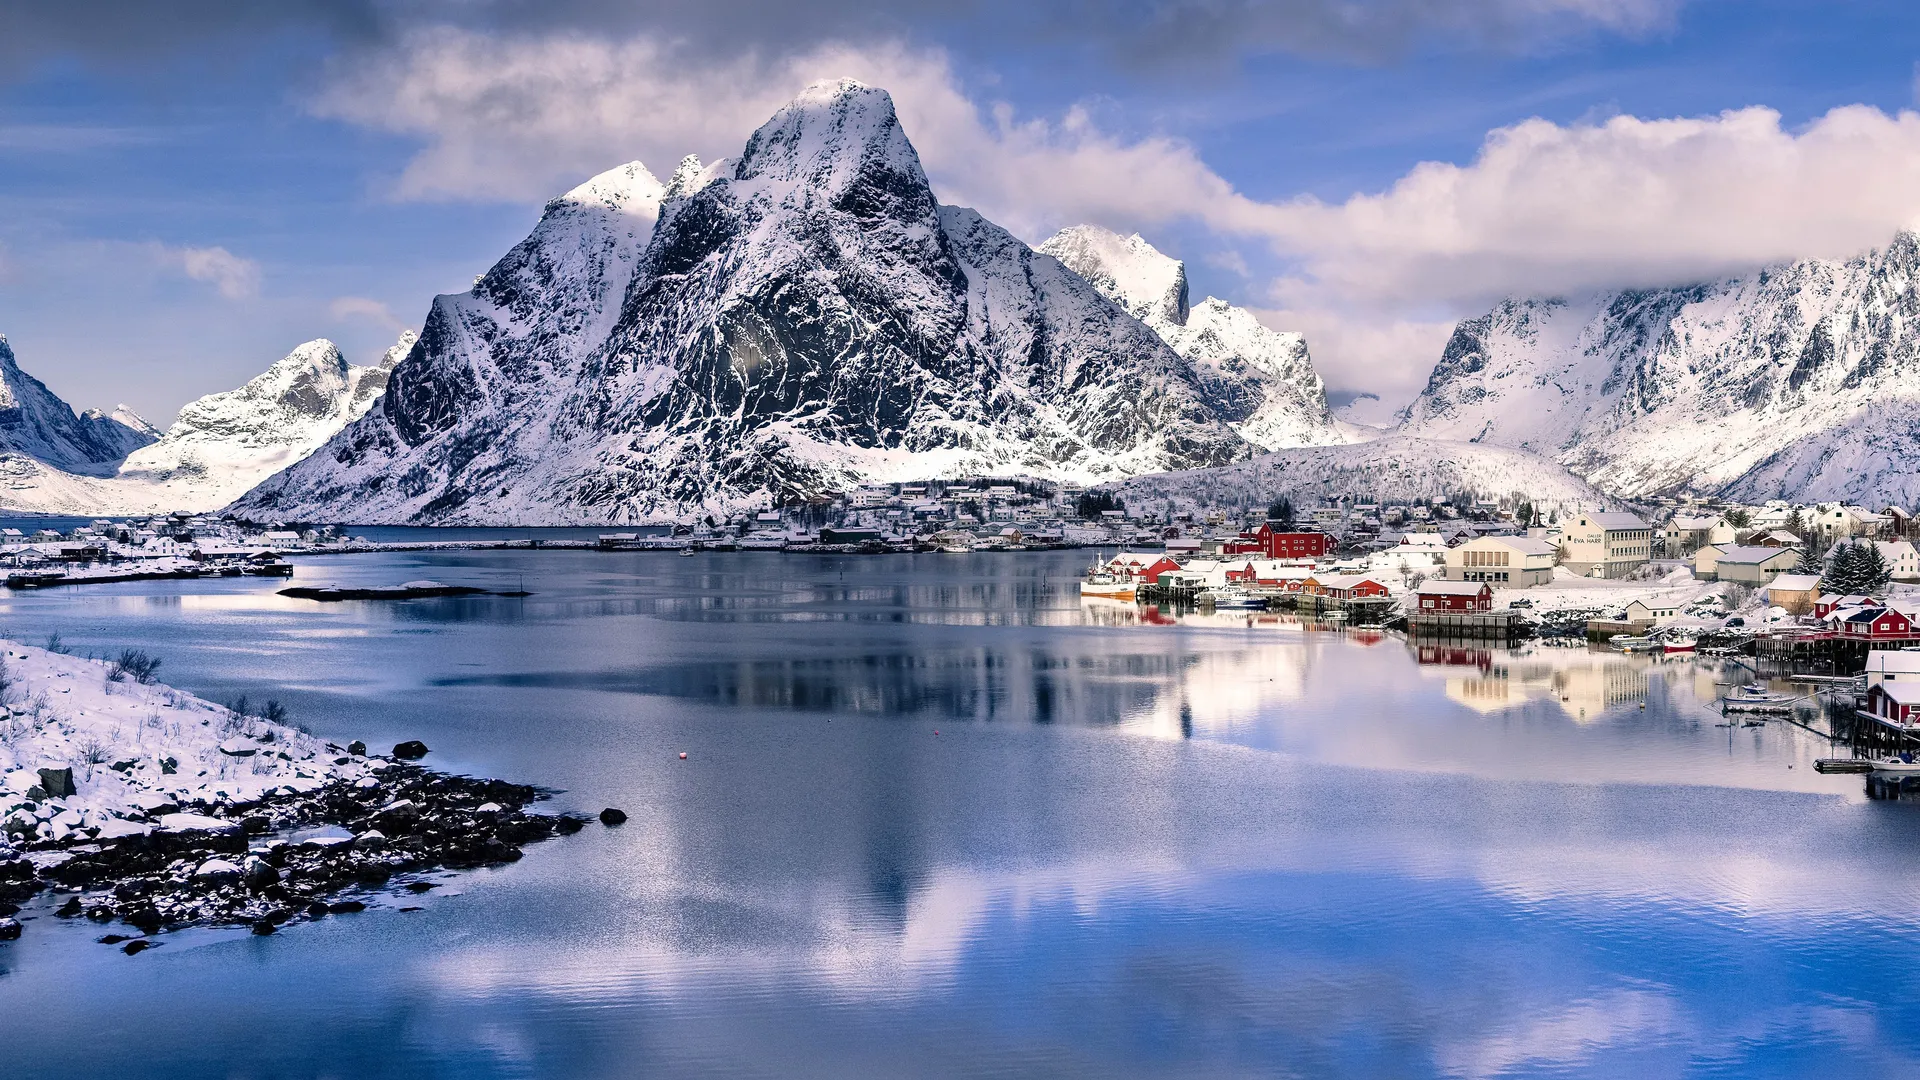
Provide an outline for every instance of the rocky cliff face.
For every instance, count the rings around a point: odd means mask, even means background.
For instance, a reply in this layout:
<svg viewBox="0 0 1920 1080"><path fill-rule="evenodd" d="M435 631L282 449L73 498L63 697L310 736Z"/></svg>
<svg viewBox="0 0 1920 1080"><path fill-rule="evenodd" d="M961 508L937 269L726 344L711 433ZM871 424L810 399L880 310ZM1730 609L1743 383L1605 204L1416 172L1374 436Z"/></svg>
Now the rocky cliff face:
<svg viewBox="0 0 1920 1080"><path fill-rule="evenodd" d="M39 381L21 370L7 340L0 335L0 454L26 457L64 471L87 476L110 475L128 453L155 440L153 428L123 405L110 414L93 409L81 415Z"/></svg>
<svg viewBox="0 0 1920 1080"><path fill-rule="evenodd" d="M1680 288L1617 292L1582 298L1511 300L1457 327L1425 389L1404 414L1402 432L1524 448L1553 457L1607 492L1631 496L1683 491L1719 493L1750 500L1780 497L1911 504L1920 498L1920 472L1908 464L1920 420L1920 240L1903 232L1889 246L1846 261L1811 260L1774 267L1750 276Z"/></svg>
<svg viewBox="0 0 1920 1080"><path fill-rule="evenodd" d="M1190 307L1184 264L1159 252L1138 235L1124 237L1098 226L1076 226L1058 233L1038 249L1057 258L1153 330L1195 368L1208 403L1245 441L1266 450L1347 442L1331 415L1323 382L1315 371L1303 335L1267 329L1251 312L1212 297Z"/></svg>
<svg viewBox="0 0 1920 1080"><path fill-rule="evenodd" d="M689 159L663 187L636 163L602 176L550 204L538 227L467 294L437 298L417 348L395 371L381 407L306 460L248 494L234 508L257 517L397 522L625 523L719 511L843 489L865 481L993 472L1094 479L1229 461L1249 451L1221 414L1206 375L1085 280L971 211L938 204L886 92L843 81L809 88L754 134L738 159L705 167Z"/></svg>

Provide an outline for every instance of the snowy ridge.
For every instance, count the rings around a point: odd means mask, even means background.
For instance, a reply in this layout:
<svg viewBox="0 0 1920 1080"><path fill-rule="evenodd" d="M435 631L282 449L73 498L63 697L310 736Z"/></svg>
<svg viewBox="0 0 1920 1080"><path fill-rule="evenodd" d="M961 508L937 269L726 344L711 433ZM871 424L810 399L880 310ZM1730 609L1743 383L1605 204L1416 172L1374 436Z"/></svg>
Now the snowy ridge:
<svg viewBox="0 0 1920 1080"><path fill-rule="evenodd" d="M140 419L137 427L119 418L132 413L122 405L111 416L94 409L80 415L43 384L20 369L5 337L0 335L0 455L23 456L72 473L97 476L110 474L128 453L153 441L152 427Z"/></svg>
<svg viewBox="0 0 1920 1080"><path fill-rule="evenodd" d="M0 453L0 506L17 511L81 515L216 510L282 468L306 456L350 422L364 415L383 392L392 367L409 352L417 335L408 332L374 366L350 366L332 342L321 339L304 344L239 389L200 398L184 407L164 437L124 405L108 417L94 410L81 416L134 449L116 463L101 463L90 471L66 469L36 453Z"/></svg>
<svg viewBox="0 0 1920 1080"><path fill-rule="evenodd" d="M1394 435L1361 444L1288 449L1214 469L1137 477L1112 486L1132 511L1169 506L1178 511L1230 506L1263 507L1284 495L1303 508L1339 500L1432 499L1467 491L1486 498L1522 497L1542 509L1592 508L1609 502L1602 494L1566 470L1536 455L1512 449Z"/></svg>
<svg viewBox="0 0 1920 1080"><path fill-rule="evenodd" d="M319 339L302 344L263 373L236 390L206 396L186 405L162 439L128 456L115 479L126 494L120 505L132 509L174 509L196 511L217 509L285 467L306 457L349 423L365 415L386 388L391 369L411 348L418 336L409 331L373 366L351 366L331 340Z"/></svg>
<svg viewBox="0 0 1920 1080"><path fill-rule="evenodd" d="M1776 498L1910 504L1920 497L1920 475L1904 461L1920 429L1920 238L1903 232L1888 246L1845 261L1809 260L1771 268L1754 275L1682 288L1619 292L1581 298L1510 300L1457 328L1426 388L1405 413L1402 432L1530 449L1553 457L1606 491L1627 496L1683 491L1720 494L1752 501Z"/></svg>
<svg viewBox="0 0 1920 1080"><path fill-rule="evenodd" d="M1098 226L1080 225L1062 231L1042 244L1039 250L1055 257L1156 332L1174 351L1194 364L1217 410L1247 442L1267 450L1353 441L1352 429L1341 426L1331 416L1323 382L1314 369L1303 335L1267 329L1250 311L1211 297L1190 308L1184 264L1161 253L1138 235L1124 237Z"/></svg>
<svg viewBox="0 0 1920 1080"><path fill-rule="evenodd" d="M754 133L738 159L709 166L684 160L664 188L635 163L550 204L538 227L468 294L437 298L417 350L396 369L383 405L314 455L250 492L233 509L256 518L425 523L617 524L714 514L848 489L869 480L994 473L1090 480L1233 460L1250 450L1221 413L1209 377L1078 275L969 210L938 204L887 93L847 81L811 86ZM575 196L610 185L632 191L617 205Z"/></svg>

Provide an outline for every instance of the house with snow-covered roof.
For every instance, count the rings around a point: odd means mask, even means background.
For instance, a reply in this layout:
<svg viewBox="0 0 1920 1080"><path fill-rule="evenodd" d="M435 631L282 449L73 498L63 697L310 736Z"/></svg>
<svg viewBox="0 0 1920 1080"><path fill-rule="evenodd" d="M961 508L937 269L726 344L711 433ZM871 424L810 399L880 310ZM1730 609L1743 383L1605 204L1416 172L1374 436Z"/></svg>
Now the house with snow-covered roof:
<svg viewBox="0 0 1920 1080"><path fill-rule="evenodd" d="M1479 581L1490 583L1499 588L1526 588L1550 583L1558 557L1559 547L1548 540L1516 536L1484 536L1473 539L1447 550L1445 575L1448 580L1468 582Z"/></svg>
<svg viewBox="0 0 1920 1080"><path fill-rule="evenodd" d="M1809 574L1783 573L1776 576L1766 586L1767 601L1769 605L1783 608L1791 614L1798 616L1812 613L1819 594L1819 575Z"/></svg>

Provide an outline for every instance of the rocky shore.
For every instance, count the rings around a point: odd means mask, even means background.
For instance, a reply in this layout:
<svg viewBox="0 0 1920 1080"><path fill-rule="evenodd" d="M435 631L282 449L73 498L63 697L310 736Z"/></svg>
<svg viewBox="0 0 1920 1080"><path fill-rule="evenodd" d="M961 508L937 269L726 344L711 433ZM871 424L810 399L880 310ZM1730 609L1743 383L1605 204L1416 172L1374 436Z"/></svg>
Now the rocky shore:
<svg viewBox="0 0 1920 1080"><path fill-rule="evenodd" d="M215 705L157 683L153 658L128 654L112 662L84 659L6 641L0 700L0 943L20 937L34 917L83 918L103 924L101 941L138 954L165 931L191 926L241 924L267 935L290 923L361 910L374 893L432 890L428 872L504 864L520 859L524 845L583 829L589 818L528 812L545 794L530 786L440 773L416 763L429 749L418 741L397 744L390 755L370 755L361 743L329 744L278 721L279 706ZM603 825L619 825L626 816L612 808L600 814Z"/></svg>

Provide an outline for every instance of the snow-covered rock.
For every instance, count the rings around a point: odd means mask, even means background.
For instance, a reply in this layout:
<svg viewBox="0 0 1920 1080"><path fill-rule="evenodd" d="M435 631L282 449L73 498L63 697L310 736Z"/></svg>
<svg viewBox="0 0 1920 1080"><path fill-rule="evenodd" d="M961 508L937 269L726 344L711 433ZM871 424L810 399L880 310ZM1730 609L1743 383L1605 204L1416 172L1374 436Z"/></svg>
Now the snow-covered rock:
<svg viewBox="0 0 1920 1080"><path fill-rule="evenodd" d="M110 664L0 640L0 655L8 680L0 706L0 828L24 814L36 820L41 839L57 838L62 832L124 834L132 823L148 823L168 832L223 831L237 828L232 820L179 811L181 805L251 804L270 792L311 791L331 782L357 780L382 763L340 754L308 734L256 717L246 716L161 684L112 679ZM42 769L71 770L75 794L50 798L42 786ZM239 747L253 750L243 757L230 753Z"/></svg>
<svg viewBox="0 0 1920 1080"><path fill-rule="evenodd" d="M1193 363L1217 410L1243 439L1265 450L1348 442L1346 430L1331 417L1323 382L1314 369L1303 335L1272 330L1259 322L1252 312L1212 297L1190 307L1184 263L1163 254L1138 235L1123 237L1099 226L1083 225L1064 229L1041 245L1039 251L1054 256L1152 329L1178 353Z"/></svg>
<svg viewBox="0 0 1920 1080"><path fill-rule="evenodd" d="M1458 326L1423 392L1405 412L1402 432L1529 449L1555 458L1606 491L1628 496L1685 491L1756 500L1784 498L1910 505L1920 498L1920 471L1911 466L1911 448L1920 433L1920 237L1902 232L1887 247L1844 261L1806 260L1708 284L1560 299L1514 299Z"/></svg>
<svg viewBox="0 0 1920 1080"><path fill-rule="evenodd" d="M514 521L529 524L632 522L734 510L779 499L839 491L866 481L988 473L1093 479L1228 461L1247 453L1196 367L1076 274L969 210L939 205L886 92L848 81L813 85L754 133L738 159L706 166L686 160L663 187L638 162L602 175L550 204L533 232L465 294L437 298L416 351L397 367L382 405L309 458L248 493L233 509L256 517L423 523Z"/></svg>

